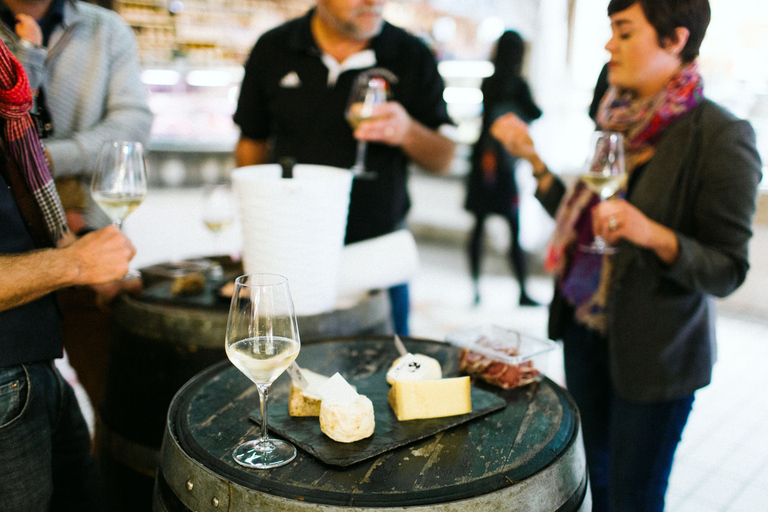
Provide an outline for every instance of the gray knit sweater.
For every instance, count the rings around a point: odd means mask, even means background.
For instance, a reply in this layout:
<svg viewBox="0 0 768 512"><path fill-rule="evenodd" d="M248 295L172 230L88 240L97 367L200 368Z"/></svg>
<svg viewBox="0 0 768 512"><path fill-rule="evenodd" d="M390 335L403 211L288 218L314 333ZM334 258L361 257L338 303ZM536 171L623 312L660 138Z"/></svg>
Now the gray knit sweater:
<svg viewBox="0 0 768 512"><path fill-rule="evenodd" d="M140 79L141 70L138 58L136 40L131 28L113 11L75 0L66 0L63 22L54 29L47 49L24 44L8 27L0 23L0 36L25 68L33 88L44 87L47 105L52 117L54 134L44 142L53 163L54 178L76 175L86 177L95 169L98 153L105 140L131 140L146 143L149 137L153 116L148 106L146 91ZM93 218L93 208L89 208L88 217ZM94 224L103 224L104 217L98 217L101 221Z"/></svg>

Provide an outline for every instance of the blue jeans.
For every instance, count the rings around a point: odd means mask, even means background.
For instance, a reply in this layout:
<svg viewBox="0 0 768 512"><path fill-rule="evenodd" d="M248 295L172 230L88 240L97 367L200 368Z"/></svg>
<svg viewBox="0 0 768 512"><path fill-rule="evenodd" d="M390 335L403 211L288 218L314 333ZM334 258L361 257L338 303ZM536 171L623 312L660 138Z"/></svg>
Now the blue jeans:
<svg viewBox="0 0 768 512"><path fill-rule="evenodd" d="M674 455L692 407L694 396L690 395L680 399L657 403L641 403L629 401L618 395L613 389L610 378L607 340L595 332L571 322L563 334L566 384L580 411L593 503L593 512L662 512Z"/></svg>
<svg viewBox="0 0 768 512"><path fill-rule="evenodd" d="M408 284L406 283L392 287L388 289L391 305L391 312L395 334L402 336L409 336L409 311L410 307L409 290Z"/></svg>
<svg viewBox="0 0 768 512"><path fill-rule="evenodd" d="M7 512L78 511L106 511L103 488L90 450L91 442L89 432L72 389L61 376L52 361L48 362L0 368L0 492L0 509Z"/></svg>

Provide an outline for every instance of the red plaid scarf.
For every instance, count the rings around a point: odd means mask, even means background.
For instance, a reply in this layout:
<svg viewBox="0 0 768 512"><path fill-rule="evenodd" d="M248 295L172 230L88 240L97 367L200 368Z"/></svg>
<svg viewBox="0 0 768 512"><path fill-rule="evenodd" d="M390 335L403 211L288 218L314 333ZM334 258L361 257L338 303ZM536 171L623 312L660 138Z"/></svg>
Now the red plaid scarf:
<svg viewBox="0 0 768 512"><path fill-rule="evenodd" d="M41 143L37 135L34 124L29 114L32 103L32 94L27 76L22 66L4 44L0 41L0 117L4 122L2 128L3 141L9 153L20 169L23 179L34 198L43 216L47 230L52 242L56 244L68 231L65 215L46 161Z"/></svg>

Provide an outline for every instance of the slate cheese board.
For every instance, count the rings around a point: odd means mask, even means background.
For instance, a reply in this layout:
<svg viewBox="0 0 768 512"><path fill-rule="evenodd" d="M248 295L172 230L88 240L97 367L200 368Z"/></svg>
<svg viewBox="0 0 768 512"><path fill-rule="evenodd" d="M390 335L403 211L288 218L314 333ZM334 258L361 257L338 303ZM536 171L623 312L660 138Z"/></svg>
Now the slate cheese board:
<svg viewBox="0 0 768 512"><path fill-rule="evenodd" d="M334 441L321 432L318 417L291 417L288 413L288 402L269 402L268 428L296 446L327 464L337 466L349 466L394 449L439 433L505 407L506 401L497 395L471 386L472 413L440 418L399 421L388 402L387 395L390 388L386 381L386 372L379 372L361 379L349 381L357 388L358 393L365 395L372 401L374 407L375 429L371 437L352 443L342 443ZM248 415L251 420L260 424L261 416L260 410L256 409Z"/></svg>

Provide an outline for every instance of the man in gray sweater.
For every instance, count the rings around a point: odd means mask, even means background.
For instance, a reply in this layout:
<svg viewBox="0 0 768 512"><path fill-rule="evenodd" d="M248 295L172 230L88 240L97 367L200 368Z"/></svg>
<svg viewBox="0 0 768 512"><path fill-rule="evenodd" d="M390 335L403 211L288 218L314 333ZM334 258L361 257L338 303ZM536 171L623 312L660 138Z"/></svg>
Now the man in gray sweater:
<svg viewBox="0 0 768 512"><path fill-rule="evenodd" d="M113 11L77 0L0 0L0 37L22 64L30 80L31 87L42 92L36 105L42 130L50 132L43 142L51 171L63 200L84 209L84 218L68 212L70 227L76 232L85 227L96 228L109 224L108 219L92 201L84 188L96 166L98 152L106 140L131 140L146 143L149 136L153 116L148 106L145 89L141 82L136 40L131 28Z"/></svg>

